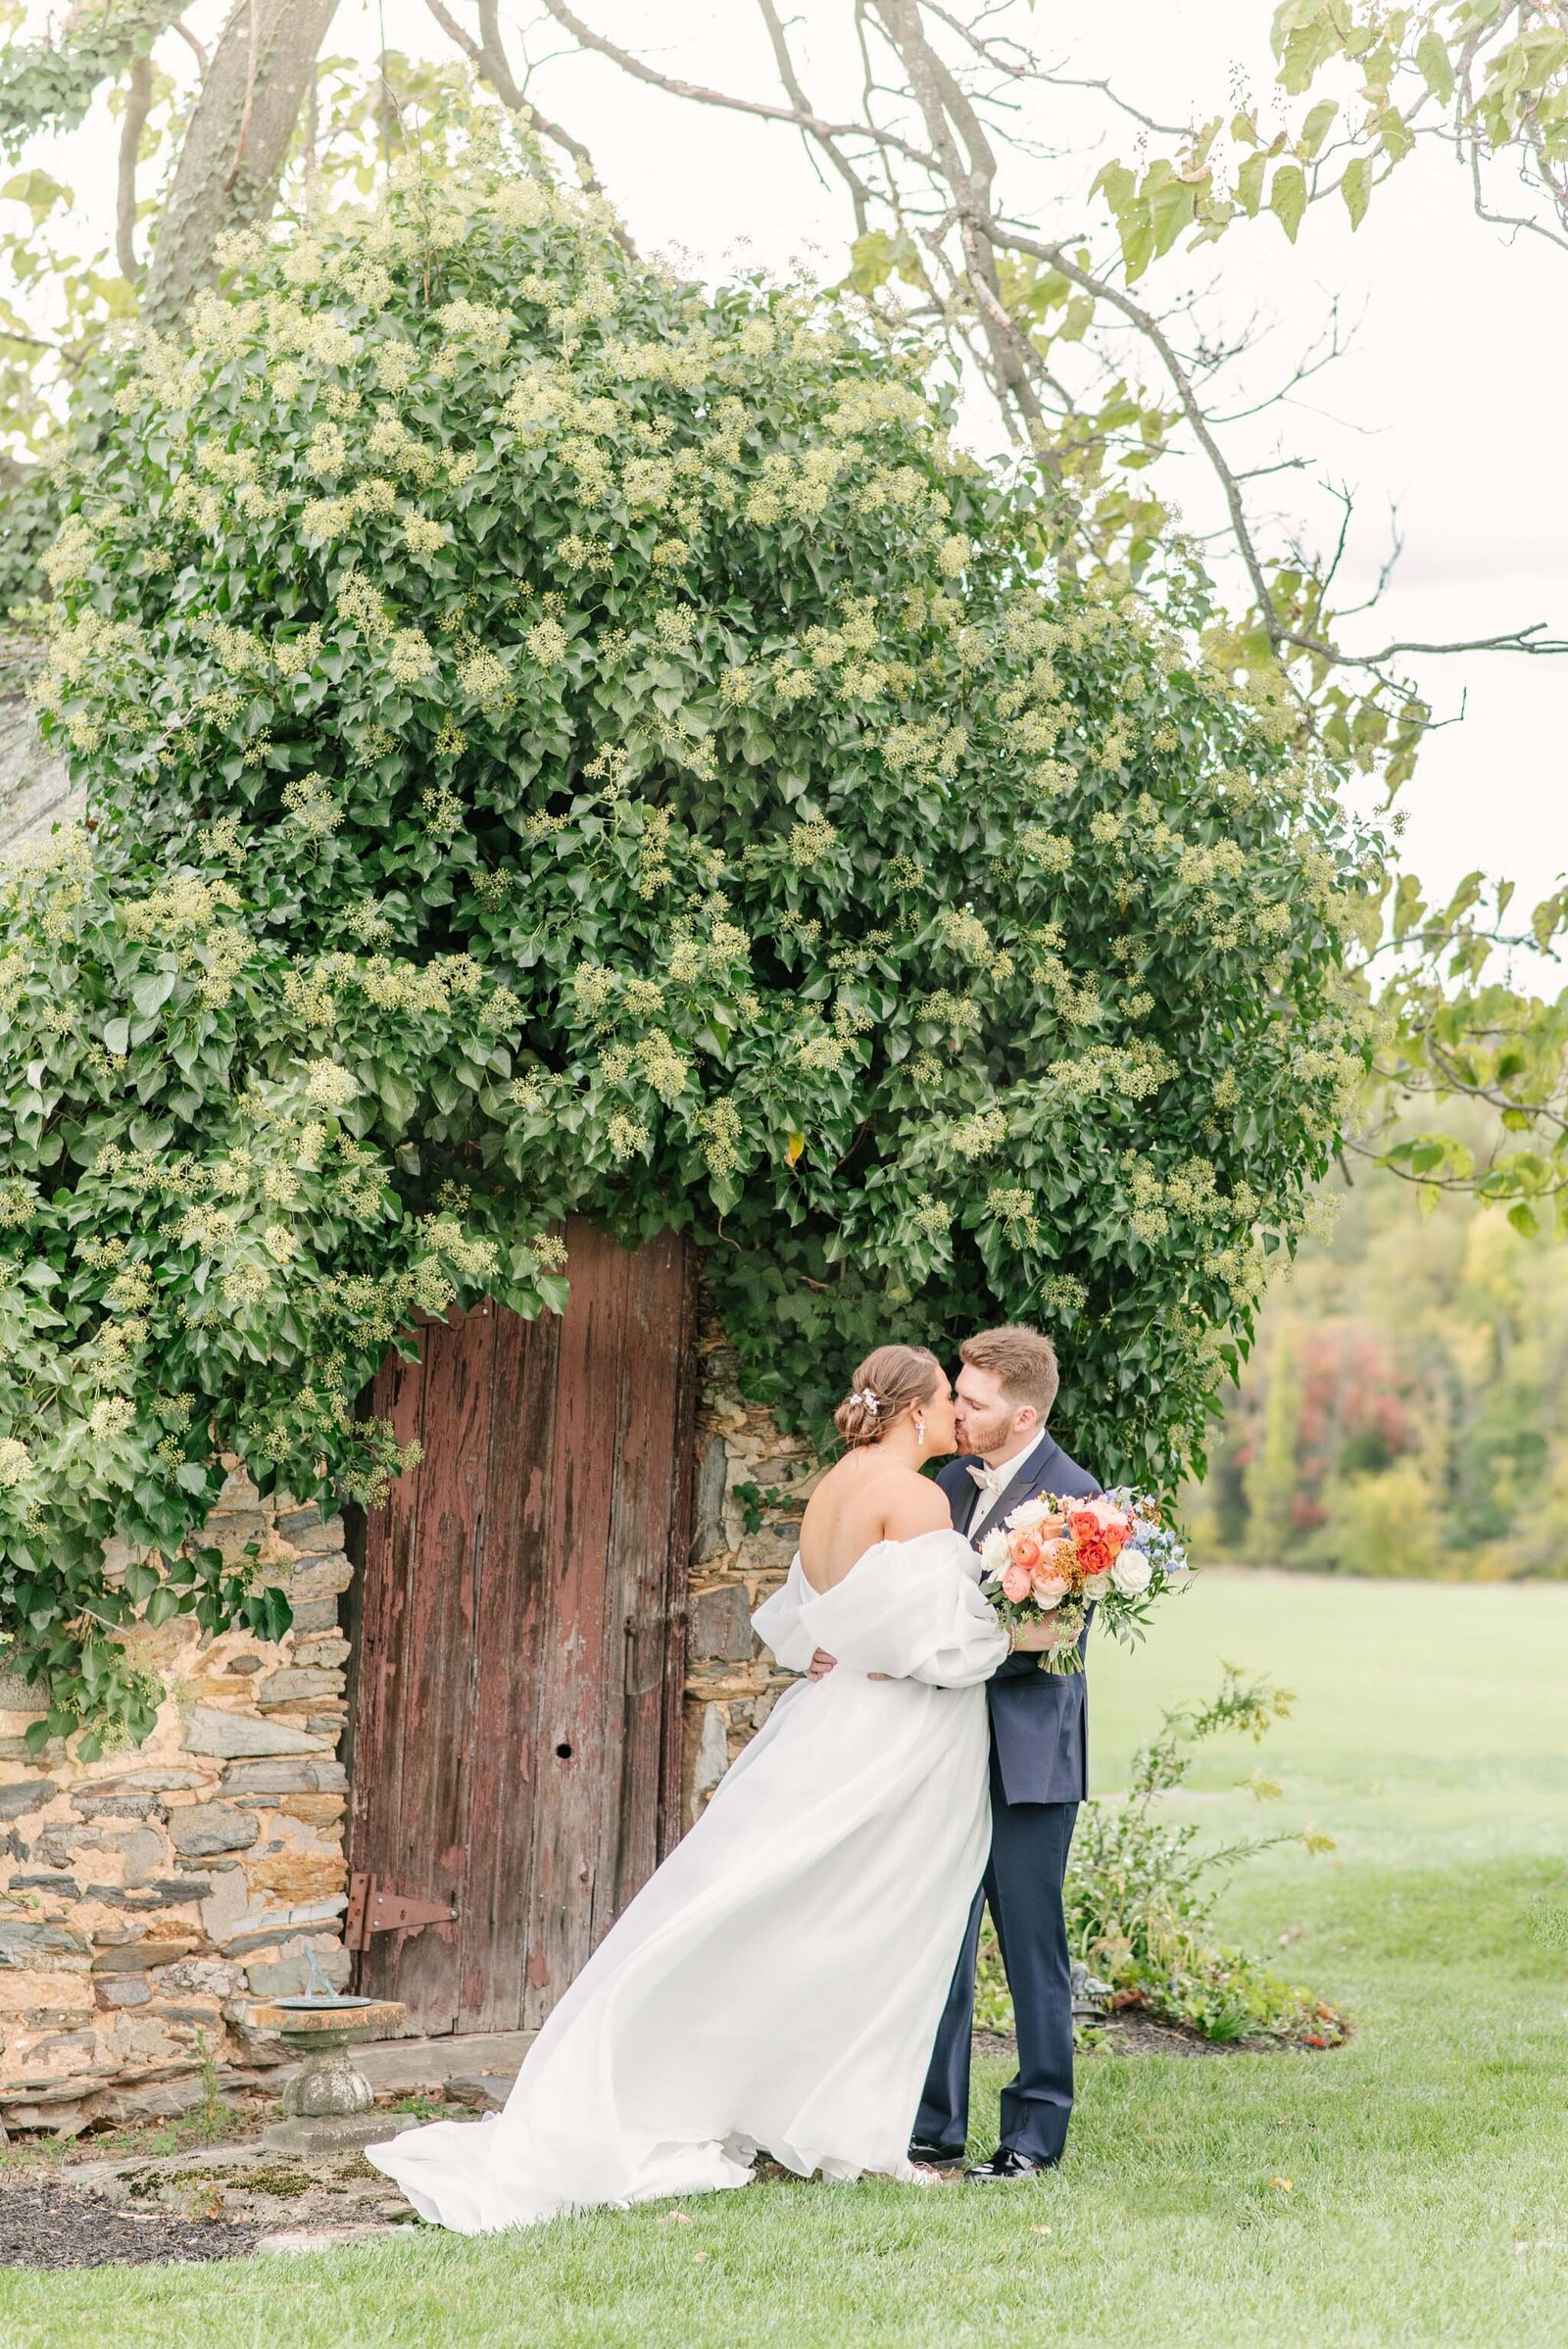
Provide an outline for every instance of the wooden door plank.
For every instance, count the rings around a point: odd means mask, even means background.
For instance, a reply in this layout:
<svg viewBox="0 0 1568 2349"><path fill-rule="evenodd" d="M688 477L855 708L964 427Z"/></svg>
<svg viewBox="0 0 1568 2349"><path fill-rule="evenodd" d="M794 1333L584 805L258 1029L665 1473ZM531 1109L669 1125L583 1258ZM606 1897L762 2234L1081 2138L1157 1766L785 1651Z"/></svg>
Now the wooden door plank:
<svg viewBox="0 0 1568 2349"><path fill-rule="evenodd" d="M477 1631L467 1770L468 1785L466 1896L461 1930L460 2031L513 2031L521 2028L524 2002L524 1949L531 1878L546 1567L551 1532L551 1453L561 1321L549 1313L531 1322L506 1312L496 1318L487 1472L487 1531L474 1614Z"/></svg>
<svg viewBox="0 0 1568 2349"><path fill-rule="evenodd" d="M616 1395L615 1472L607 1558L607 1605L605 1778L593 1920L595 1942L650 1876L659 1860L666 1685L670 1648L670 1556L672 1528L676 1521L681 1397L676 1364L684 1332L684 1248L674 1234L666 1233L629 1257Z"/></svg>
<svg viewBox="0 0 1568 2349"><path fill-rule="evenodd" d="M695 1260L672 1235L631 1252L575 1219L566 1230L572 1298L565 1316L528 1324L492 1306L422 1331L420 1363L384 1365L374 1398L403 1441L418 1434L426 1456L368 1523L351 1812L354 1865L405 1891L457 1901L456 1933L377 1937L360 1965L362 1987L405 2001L410 2032L535 2028L678 1832L685 1593L695 1386Z"/></svg>
<svg viewBox="0 0 1568 2349"><path fill-rule="evenodd" d="M350 1797L350 1866L359 1872L377 1872L396 1830L397 1750L400 1734L397 1660L418 1525L419 1481L416 1473L396 1479L383 1505L368 1513L357 1675L357 1714ZM390 1421L400 1444L423 1440L424 1371L422 1358L406 1361L389 1354L375 1380L370 1403L373 1415ZM356 1987L364 1988L368 1967L363 1958L356 1967Z"/></svg>
<svg viewBox="0 0 1568 2349"><path fill-rule="evenodd" d="M675 1346L670 1505L662 1605L663 1690L657 1858L662 1860L680 1838L683 1828L685 1704L689 1613L689 1575L695 1521L699 1295L697 1251L688 1239L680 1243L678 1333Z"/></svg>
<svg viewBox="0 0 1568 2349"><path fill-rule="evenodd" d="M398 1734L385 1831L379 1837L379 1869L396 1889L463 1906L466 1833L465 1778L474 1636L473 1586L483 1540L489 1381L495 1315L482 1309L424 1327L421 1342L425 1372L424 1457L418 1469L417 1537L404 1559L397 1645L388 1660L396 1679ZM369 1993L399 1997L407 2006L406 2030L435 2036L455 2029L459 2005L459 1953L455 1932L428 1928L400 1946L392 1934L371 1943L363 1971Z"/></svg>
<svg viewBox="0 0 1568 2349"><path fill-rule="evenodd" d="M603 1704L607 1554L614 1475L613 1419L606 1404L615 1394L620 1332L627 1308L627 1251L573 1218L565 1235L570 1297L562 1326L552 1449L552 1535L548 1563L537 1750L539 1764L528 1930L525 2027L535 2028L592 1950L593 1896L606 1764Z"/></svg>

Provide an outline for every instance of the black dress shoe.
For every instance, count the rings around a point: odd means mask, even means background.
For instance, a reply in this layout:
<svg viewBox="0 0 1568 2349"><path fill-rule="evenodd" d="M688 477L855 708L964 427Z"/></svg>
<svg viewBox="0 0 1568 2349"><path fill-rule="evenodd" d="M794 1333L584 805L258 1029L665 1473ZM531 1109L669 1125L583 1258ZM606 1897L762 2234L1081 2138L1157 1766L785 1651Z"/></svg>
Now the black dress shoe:
<svg viewBox="0 0 1568 2349"><path fill-rule="evenodd" d="M916 2138L909 2143L906 2156L911 2163L931 2169L950 2170L961 2167L965 2157L965 2147L945 2145Z"/></svg>
<svg viewBox="0 0 1568 2349"><path fill-rule="evenodd" d="M1015 2180L1041 2175L1056 2166L1055 2160L1032 2157L1012 2148L1001 2147L990 2161L969 2167L965 2173L966 2181L982 2183Z"/></svg>

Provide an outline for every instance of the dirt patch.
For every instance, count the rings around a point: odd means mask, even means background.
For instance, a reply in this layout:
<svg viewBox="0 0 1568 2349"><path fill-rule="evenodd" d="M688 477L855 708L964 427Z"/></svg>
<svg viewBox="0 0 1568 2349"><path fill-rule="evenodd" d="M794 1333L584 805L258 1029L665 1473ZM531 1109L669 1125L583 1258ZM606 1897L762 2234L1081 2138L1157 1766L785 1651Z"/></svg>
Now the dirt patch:
<svg viewBox="0 0 1568 2349"><path fill-rule="evenodd" d="M375 2234L415 2222L415 2214L388 2178L355 2151L304 2156L260 2146L248 2130L235 2141L126 2154L117 2145L106 2160L104 2143L58 2148L48 2167L37 2157L0 2162L0 2266L50 2269L230 2258L261 2248L298 2249ZM416 2117L470 2120L469 2108L420 2099ZM406 2101L384 2106L389 2136L409 2111Z"/></svg>
<svg viewBox="0 0 1568 2349"><path fill-rule="evenodd" d="M1258 2033L1228 2041L1208 2039L1191 2029L1164 2023L1137 2010L1122 2010L1077 2032L1076 2053L1084 2057L1099 2053L1131 2056L1161 2055L1185 2058L1246 2054L1310 2054L1325 2051L1302 2040ZM973 2052L1012 2060L1016 2058L1016 2039L1012 2033L985 2031L974 2033Z"/></svg>
<svg viewBox="0 0 1568 2349"><path fill-rule="evenodd" d="M102 2201L53 2181L30 2183L0 2194L0 2264L19 2268L58 2270L126 2264L208 2261L231 2258L246 2252L266 2228L261 2225L179 2217L162 2210L123 2212L107 2208Z"/></svg>

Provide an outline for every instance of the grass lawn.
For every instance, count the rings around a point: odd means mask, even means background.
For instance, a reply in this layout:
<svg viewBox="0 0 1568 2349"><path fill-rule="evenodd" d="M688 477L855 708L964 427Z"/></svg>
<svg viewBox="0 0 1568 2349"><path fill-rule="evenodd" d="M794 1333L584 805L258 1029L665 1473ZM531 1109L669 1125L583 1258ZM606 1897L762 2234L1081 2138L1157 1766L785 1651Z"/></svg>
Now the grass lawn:
<svg viewBox="0 0 1568 2349"><path fill-rule="evenodd" d="M1299 1691L1298 1714L1264 1745L1211 1748L1191 1798L1219 1835L1258 1815L1242 1782L1260 1764L1287 1791L1266 1816L1322 1826L1340 1840L1334 1858L1271 1855L1228 1896L1225 1931L1273 1952L1280 1970L1349 2006L1359 2028L1348 2047L1326 2054L1086 2060L1067 2164L1040 2184L999 2191L766 2185L691 2204L565 2223L515 2238L464 2243L425 2229L355 2252L211 2267L0 2276L0 2342L8 2349L111 2340L117 2349L415 2349L416 2344L637 2344L640 2349L736 2349L736 2345L1133 2343L1229 2345L1464 2344L1559 2349L1568 2339L1568 1959L1529 1941L1523 1915L1530 1896L1568 1872L1568 1588L1473 1589L1213 1573L1201 1580L1138 1657L1098 1644L1092 1653L1096 1784L1108 1789L1162 1706L1207 1692L1221 1657L1270 1672ZM983 2074L976 2138L989 2145L1001 2067Z"/></svg>

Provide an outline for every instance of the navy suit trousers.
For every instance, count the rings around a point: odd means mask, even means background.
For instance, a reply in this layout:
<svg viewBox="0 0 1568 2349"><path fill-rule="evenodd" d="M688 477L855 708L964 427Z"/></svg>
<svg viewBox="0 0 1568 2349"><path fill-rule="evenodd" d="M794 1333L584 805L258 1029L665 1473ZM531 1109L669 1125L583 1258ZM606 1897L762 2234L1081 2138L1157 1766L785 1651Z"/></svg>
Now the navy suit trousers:
<svg viewBox="0 0 1568 2349"><path fill-rule="evenodd" d="M957 2148L967 2141L972 2020L977 1953L983 1906L990 1906L1014 2007L1018 2054L1018 2073L1002 2093L1000 2143L1039 2161L1055 2161L1064 2149L1073 2099L1073 2038L1069 1957L1061 1890L1078 1806L1076 1802L1007 1803L994 1748L991 1763L993 1835L986 1875L974 1902L938 2035L915 2126L914 2136L929 2143Z"/></svg>

